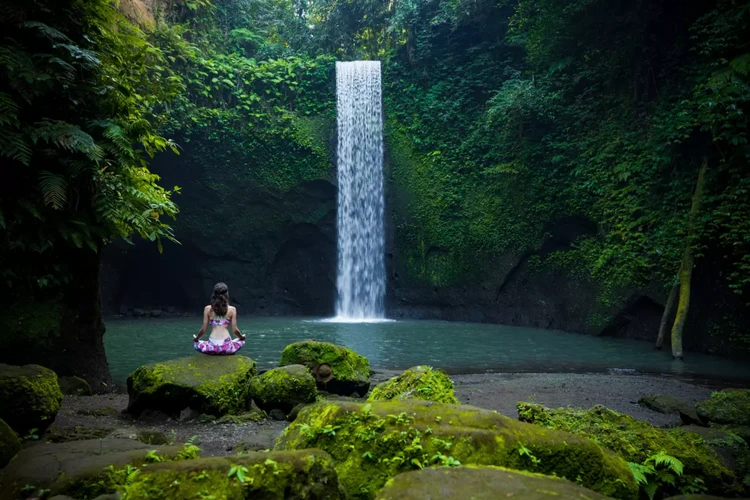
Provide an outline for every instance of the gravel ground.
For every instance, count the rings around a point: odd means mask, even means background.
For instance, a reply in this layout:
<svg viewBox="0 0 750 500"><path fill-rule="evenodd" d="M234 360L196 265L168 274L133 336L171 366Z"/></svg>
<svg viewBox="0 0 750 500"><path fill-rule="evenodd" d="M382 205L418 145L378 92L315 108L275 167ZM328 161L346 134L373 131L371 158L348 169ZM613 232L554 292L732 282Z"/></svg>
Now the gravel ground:
<svg viewBox="0 0 750 500"><path fill-rule="evenodd" d="M660 414L641 407L636 402L645 394L668 394L692 404L709 397L713 388L701 383L684 381L669 377L619 374L466 374L452 376L458 399L463 403L494 410L516 419L516 401L531 401L551 407L567 406L585 408L599 404L659 426L678 425L679 417ZM121 394L84 397L66 396L53 427L55 433L68 433L83 429L105 435L116 429L162 431L172 442L181 443L196 435L204 456L223 455L236 453L238 443L244 443L246 449L264 449L273 447L273 443L286 426L286 422L269 420L239 424L225 424L181 422L158 415L136 418L123 412L127 405L127 395ZM400 372L378 371L372 377L373 385Z"/></svg>

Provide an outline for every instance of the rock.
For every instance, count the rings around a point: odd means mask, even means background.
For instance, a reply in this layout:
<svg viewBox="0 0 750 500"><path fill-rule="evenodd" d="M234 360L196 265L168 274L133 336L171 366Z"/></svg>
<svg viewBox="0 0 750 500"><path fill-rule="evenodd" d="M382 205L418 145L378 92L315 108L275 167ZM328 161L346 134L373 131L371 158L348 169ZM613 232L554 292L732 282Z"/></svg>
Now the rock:
<svg viewBox="0 0 750 500"><path fill-rule="evenodd" d="M467 499L478 500L494 500L511 497L520 500L548 500L556 498L565 499L575 498L594 500L605 500L607 497L563 479L491 466L462 466L450 468L430 468L403 473L390 480L377 496L376 500L463 500Z"/></svg>
<svg viewBox="0 0 750 500"><path fill-rule="evenodd" d="M286 415L283 411L278 409L274 409L269 412L269 418L270 416L273 420L282 421L286 420Z"/></svg>
<svg viewBox="0 0 750 500"><path fill-rule="evenodd" d="M225 415L216 420L216 423L223 424L227 423L236 424L242 424L252 422L256 422L264 420L267 416L261 412L246 412L238 415Z"/></svg>
<svg viewBox="0 0 750 500"><path fill-rule="evenodd" d="M640 405L657 412L665 414L678 414L683 422L687 424L702 424L694 407L683 401L668 395L645 395L638 402Z"/></svg>
<svg viewBox="0 0 750 500"><path fill-rule="evenodd" d="M146 498L153 500L177 500L209 497L225 500L239 500L247 498L256 498L268 500L296 499L301 500L337 500L341 498L337 477L330 456L319 450L304 450L300 451L264 453L254 452L242 456L205 458L193 460L155 464L143 469L134 482L125 488L123 500L132 500ZM244 467L240 473L229 474L232 467Z"/></svg>
<svg viewBox="0 0 750 500"><path fill-rule="evenodd" d="M197 419L202 415L201 412L188 407L183 409L180 413L179 418L179 422L183 423L186 422Z"/></svg>
<svg viewBox="0 0 750 500"><path fill-rule="evenodd" d="M136 440L144 444L159 445L166 445L171 443L167 436L163 432L148 430L128 429L124 428L115 430L107 436L107 439L129 439Z"/></svg>
<svg viewBox="0 0 750 500"><path fill-rule="evenodd" d="M115 415L121 412L115 408L109 407L102 407L104 408L84 409L80 409L75 412L80 415L99 417Z"/></svg>
<svg viewBox="0 0 750 500"><path fill-rule="evenodd" d="M369 361L352 350L342 346L325 342L303 341L287 345L282 353L279 366L300 364L306 366L316 381L319 389L342 395L348 395L354 392L365 394L369 391L370 377Z"/></svg>
<svg viewBox="0 0 750 500"><path fill-rule="evenodd" d="M129 311L129 307L127 305L123 304L121 304L118 309L118 311L119 315L124 316L126 316L127 315Z"/></svg>
<svg viewBox="0 0 750 500"><path fill-rule="evenodd" d="M596 406L588 410L564 408L552 410L539 405L520 402L518 406L519 420L552 429L560 430L591 438L619 455L628 462L641 463L650 456L662 451L680 460L684 466L684 476L699 477L704 481L709 490L731 494L737 492L738 486L733 472L726 467L700 436L683 432L680 427L673 430L660 429L626 415L620 414L602 406Z"/></svg>
<svg viewBox="0 0 750 500"><path fill-rule="evenodd" d="M233 445L232 450L236 453L242 453L250 451L265 451L273 449L276 441L282 433L282 429L277 425L270 425L266 426L258 426L252 433L248 433L244 435L243 439Z"/></svg>
<svg viewBox="0 0 750 500"><path fill-rule="evenodd" d="M101 494L112 493L102 479L106 477L105 469L111 465L116 469L129 464L137 466L145 461L148 453L153 450L161 457L174 458L182 448L178 446L156 447L127 439L99 439L58 444L42 443L22 450L0 474L0 500L19 499L19 491L26 485L33 485L40 489L49 489L49 495L66 494L76 498L93 498Z"/></svg>
<svg viewBox="0 0 750 500"><path fill-rule="evenodd" d="M732 470L739 479L739 482L744 485L746 494L750 492L750 448L745 440L740 436L723 429L716 427L704 427L695 425L679 427L681 432L696 434L703 438L707 445L720 457L723 464Z"/></svg>
<svg viewBox="0 0 750 500"><path fill-rule="evenodd" d="M163 313L162 310L158 309L155 309L150 311L150 316L156 318L161 317Z"/></svg>
<svg viewBox="0 0 750 500"><path fill-rule="evenodd" d="M249 380L248 394L261 409L268 412L275 409L281 410L286 416L297 404L314 402L317 396L316 382L304 365L289 365L269 370L260 375Z"/></svg>
<svg viewBox="0 0 750 500"><path fill-rule="evenodd" d="M247 392L247 380L257 372L255 362L248 357L240 355L228 356L210 356L201 354L176 360L142 366L132 373L127 380L129 398L128 411L139 416L145 409L158 410L177 417L185 407L189 407L202 413L217 415L241 413L245 409Z"/></svg>
<svg viewBox="0 0 750 500"><path fill-rule="evenodd" d="M291 410L287 416L287 418L290 422L295 420L297 417L299 413L306 405L304 404L298 404Z"/></svg>
<svg viewBox="0 0 750 500"><path fill-rule="evenodd" d="M138 308L133 310L133 316L137 317L141 317L146 316L146 311L142 309L138 309Z"/></svg>
<svg viewBox="0 0 750 500"><path fill-rule="evenodd" d="M367 401L417 399L452 404L460 404L455 396L452 380L443 372L427 366L415 366L394 377L387 380L377 385L370 394Z"/></svg>
<svg viewBox="0 0 750 500"><path fill-rule="evenodd" d="M726 389L724 390L712 393L710 399L697 404L696 409L698 416L705 422L709 422L721 424L729 424L745 426L750 424L750 389Z"/></svg>
<svg viewBox="0 0 750 500"><path fill-rule="evenodd" d="M19 437L15 432L4 420L0 419L0 468L5 467L10 461L21 449L21 443Z"/></svg>
<svg viewBox="0 0 750 500"><path fill-rule="evenodd" d="M467 406L460 406L416 400L403 400L357 404L342 402L322 402L306 407L278 440L276 450L319 448L328 452L335 461L339 479L349 495L359 498L372 498L389 479L402 472L433 465L470 464L500 466L580 479L583 485L603 494L625 499L636 499L637 485L625 461L586 438L522 423L488 410Z"/></svg>
<svg viewBox="0 0 750 500"><path fill-rule="evenodd" d="M78 377L72 376L70 377L58 377L58 384L63 395L88 396L92 394L91 386L84 380Z"/></svg>
<svg viewBox="0 0 750 500"><path fill-rule="evenodd" d="M32 429L36 429L37 434L43 433L53 422L60 407L62 396L55 372L38 365L15 366L0 364L0 417L22 437L29 433Z"/></svg>
<svg viewBox="0 0 750 500"><path fill-rule="evenodd" d="M98 439L102 439L111 435L116 430L113 428L89 427L76 426L72 428L68 427L59 428L53 425L44 436L44 440L51 443L60 443L85 440Z"/></svg>

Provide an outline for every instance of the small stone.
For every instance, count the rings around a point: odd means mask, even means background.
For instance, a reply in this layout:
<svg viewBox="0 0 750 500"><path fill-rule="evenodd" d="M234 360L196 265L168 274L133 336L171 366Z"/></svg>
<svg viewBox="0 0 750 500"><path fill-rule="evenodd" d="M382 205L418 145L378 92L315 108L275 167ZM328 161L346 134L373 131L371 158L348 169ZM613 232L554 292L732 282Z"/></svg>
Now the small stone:
<svg viewBox="0 0 750 500"><path fill-rule="evenodd" d="M145 310L141 309L134 309L133 311L133 315L136 317L142 317L146 315L146 314Z"/></svg>
<svg viewBox="0 0 750 500"><path fill-rule="evenodd" d="M161 309L157 309L150 311L150 315L153 317L157 318L162 316L163 313Z"/></svg>
<svg viewBox="0 0 750 500"><path fill-rule="evenodd" d="M197 410L188 407L183 409L180 413L179 420L181 422L186 422L197 419L201 416L201 412Z"/></svg>
<svg viewBox="0 0 750 500"><path fill-rule="evenodd" d="M269 416L273 419L279 421L287 420L286 419L286 415L282 410L276 409L274 409L269 412Z"/></svg>
<svg viewBox="0 0 750 500"><path fill-rule="evenodd" d="M63 395L88 396L92 394L91 386L84 380L75 376L71 376L69 377L58 377L58 384Z"/></svg>

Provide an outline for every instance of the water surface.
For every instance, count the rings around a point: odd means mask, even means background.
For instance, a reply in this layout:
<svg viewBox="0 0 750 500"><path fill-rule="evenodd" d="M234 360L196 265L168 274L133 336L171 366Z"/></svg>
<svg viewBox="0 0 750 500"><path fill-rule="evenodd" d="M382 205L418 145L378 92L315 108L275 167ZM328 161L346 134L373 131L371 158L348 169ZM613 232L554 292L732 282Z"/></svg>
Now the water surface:
<svg viewBox="0 0 750 500"><path fill-rule="evenodd" d="M372 323L342 323L296 318L252 318L244 317L239 326L247 336L247 342L240 354L252 357L261 369L276 366L284 347L291 342L312 339L342 344L366 356L374 369L404 369L421 363L444 369L450 373L513 372L642 372L714 379L750 380L750 367L740 362L694 353L686 353L685 361L673 361L668 351L654 351L650 342L590 336L546 330L487 324L431 321L399 321ZM118 319L108 321L105 345L112 375L118 383L124 383L128 374L143 364L198 354L192 349L192 336L200 328L201 318L180 318L176 319Z"/></svg>

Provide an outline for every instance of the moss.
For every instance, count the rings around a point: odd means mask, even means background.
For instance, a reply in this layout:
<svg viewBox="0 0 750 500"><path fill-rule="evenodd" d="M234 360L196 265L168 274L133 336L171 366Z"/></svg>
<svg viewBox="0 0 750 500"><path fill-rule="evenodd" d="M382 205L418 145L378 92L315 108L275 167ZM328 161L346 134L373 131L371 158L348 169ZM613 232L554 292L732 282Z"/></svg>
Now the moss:
<svg viewBox="0 0 750 500"><path fill-rule="evenodd" d="M220 498L224 500L255 498L267 500L293 498L301 500L309 499L334 500L341 498L336 473L327 454L318 450L304 450L296 452L265 453L255 452L239 457L216 457L173 463L159 464L144 468L135 480L124 489L123 500L148 498L155 500L180 500L190 498ZM236 468L241 467L241 481ZM231 467L235 467L235 473L230 474Z"/></svg>
<svg viewBox="0 0 750 500"><path fill-rule="evenodd" d="M503 466L566 477L601 493L619 498L635 498L638 489L626 463L590 440L570 434L548 430L515 421L491 411L468 406L460 406L416 400L374 402L363 405L344 402L324 402L306 407L278 440L275 449L303 449L313 447L325 450L334 458L339 478L351 498L371 498L391 478L400 473L433 465L473 464Z"/></svg>
<svg viewBox="0 0 750 500"><path fill-rule="evenodd" d="M696 404L696 410L700 418L705 421L721 424L750 425L750 390L746 389L728 389L712 393L710 399Z"/></svg>
<svg viewBox="0 0 750 500"><path fill-rule="evenodd" d="M315 379L319 388L331 392L348 396L354 392L363 395L369 390L370 378L370 368L368 359L343 346L325 342L303 341L287 345L282 353L279 366L298 364L306 366Z"/></svg>
<svg viewBox="0 0 750 500"><path fill-rule="evenodd" d="M286 415L298 404L315 402L317 395L316 382L304 365L289 365L272 369L250 380L248 394L262 410L267 411L274 409L281 409Z"/></svg>
<svg viewBox="0 0 750 500"><path fill-rule="evenodd" d="M75 412L81 415L92 416L96 417L109 416L119 413L119 410L111 407L103 407L105 408L87 409L80 409Z"/></svg>
<svg viewBox="0 0 750 500"><path fill-rule="evenodd" d="M53 422L59 410L62 399L62 394L58 385L57 376L53 371L38 365L13 366L0 364L0 417L17 432L23 437L34 428L40 433L46 430Z"/></svg>
<svg viewBox="0 0 750 500"><path fill-rule="evenodd" d="M4 420L0 419L0 468L5 467L8 463L21 449L21 443L18 436L15 432Z"/></svg>
<svg viewBox="0 0 750 500"><path fill-rule="evenodd" d="M527 500L576 499L603 500L607 497L568 481L539 474L510 470L505 468L488 466L474 466L470 465L453 468L432 468L400 474L389 481L377 496L377 500L422 500L428 498L454 499L491 500L512 497Z"/></svg>
<svg viewBox="0 0 750 500"><path fill-rule="evenodd" d="M377 385L368 397L368 401L416 399L453 404L459 403L455 396L452 380L443 372L427 366L416 366L405 371L401 374Z"/></svg>
<svg viewBox="0 0 750 500"><path fill-rule="evenodd" d="M128 377L127 383L129 396L128 411L137 414L147 408L175 414L187 407L209 414L217 415L242 413L245 408L247 395L247 380L256 373L255 361L245 356L215 356L198 355L189 357L140 367Z"/></svg>
<svg viewBox="0 0 750 500"><path fill-rule="evenodd" d="M69 377L58 377L58 384L63 395L87 396L93 394L90 385L84 380L75 376L71 376Z"/></svg>
<svg viewBox="0 0 750 500"><path fill-rule="evenodd" d="M662 451L680 460L684 465L684 477L697 477L703 480L710 491L732 493L737 491L734 474L721 461L705 442L701 436L678 429L668 430L659 429L626 415L620 414L601 406L597 406L588 410L562 409L551 410L532 403L517 403L519 419L525 422L533 423L549 429L556 429L587 437L615 452L628 462L642 463L648 457Z"/></svg>

